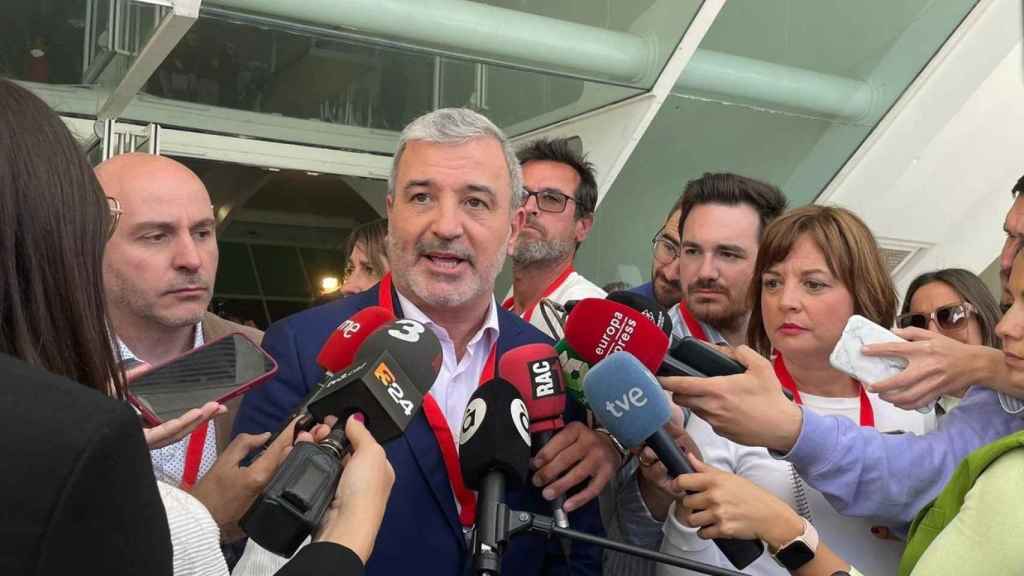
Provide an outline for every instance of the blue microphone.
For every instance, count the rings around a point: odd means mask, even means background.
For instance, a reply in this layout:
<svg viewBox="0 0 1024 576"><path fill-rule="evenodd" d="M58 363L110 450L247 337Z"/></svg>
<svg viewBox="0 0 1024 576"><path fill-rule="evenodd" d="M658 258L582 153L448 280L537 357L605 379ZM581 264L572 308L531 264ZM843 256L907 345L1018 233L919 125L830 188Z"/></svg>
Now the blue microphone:
<svg viewBox="0 0 1024 576"><path fill-rule="evenodd" d="M598 421L624 445L630 448L650 447L666 467L671 477L695 472L664 426L671 420L670 405L665 393L654 375L637 359L626 351L619 351L611 354L590 369L584 379L584 389L590 407ZM713 541L736 568L743 569L763 553L763 543L757 540L716 539Z"/></svg>

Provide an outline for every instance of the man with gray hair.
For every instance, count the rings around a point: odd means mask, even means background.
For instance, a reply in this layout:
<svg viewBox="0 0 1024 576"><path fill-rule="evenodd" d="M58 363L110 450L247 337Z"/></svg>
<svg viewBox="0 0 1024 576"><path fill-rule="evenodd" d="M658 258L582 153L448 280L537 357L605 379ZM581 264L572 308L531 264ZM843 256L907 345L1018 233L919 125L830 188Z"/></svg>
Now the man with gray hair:
<svg viewBox="0 0 1024 576"><path fill-rule="evenodd" d="M381 305L398 316L418 321L437 336L442 346L442 366L420 412L413 419L403 436L383 445L396 474L396 483L367 570L367 574L462 574L473 555L466 542L475 520L475 494L464 486L453 440L461 430L464 411L475 388L495 377L494 370L503 352L528 343L551 342L545 335L497 305L493 297L494 281L523 223L521 174L518 163L503 133L483 116L466 109L441 109L418 118L403 130L394 160L387 199L388 255L393 271L371 290L294 315L270 326L263 343L281 367L274 379L245 397L235 432L260 432L277 429L323 374L314 359L333 329L361 309ZM512 538L503 555L502 570L508 574L568 573L567 562L557 542L534 534ZM549 514L550 506L540 488L532 485L508 488L505 500L511 508ZM592 545L577 544L570 553L573 573L600 574L601 553ZM595 501L581 503L569 516L573 528L595 534L604 533ZM257 567L272 573L280 564L251 542L242 561L247 571ZM566 449L561 458L588 467L595 454ZM583 410L572 405L565 416L582 427ZM586 428L585 437L597 434Z"/></svg>

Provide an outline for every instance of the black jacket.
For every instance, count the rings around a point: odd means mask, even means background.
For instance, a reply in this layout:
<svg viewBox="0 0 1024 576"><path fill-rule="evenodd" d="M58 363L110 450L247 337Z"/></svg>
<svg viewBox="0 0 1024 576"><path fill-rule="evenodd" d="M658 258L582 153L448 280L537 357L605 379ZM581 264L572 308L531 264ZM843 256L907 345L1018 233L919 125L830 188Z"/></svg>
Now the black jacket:
<svg viewBox="0 0 1024 576"><path fill-rule="evenodd" d="M9 356L0 355L0 484L0 575L125 574L155 576L172 575L172 552L166 515L158 493L149 454L137 415L124 403L107 397L98 392L31 366Z"/></svg>

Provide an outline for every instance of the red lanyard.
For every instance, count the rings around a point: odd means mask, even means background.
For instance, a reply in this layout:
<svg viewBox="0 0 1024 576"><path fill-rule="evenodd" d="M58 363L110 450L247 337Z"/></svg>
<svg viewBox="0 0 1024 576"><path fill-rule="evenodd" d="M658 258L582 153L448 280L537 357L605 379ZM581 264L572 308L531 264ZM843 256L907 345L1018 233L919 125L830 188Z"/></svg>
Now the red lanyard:
<svg viewBox="0 0 1024 576"><path fill-rule="evenodd" d="M432 395L428 393L423 399L423 412L438 444L456 502L458 506L459 519L464 527L471 527L475 523L476 509L476 494L465 486L462 476L458 453L450 428L443 412ZM392 278L389 272L380 281L378 297L379 305L395 314L396 309L391 294ZM496 342L491 348L478 384L482 385L494 377L496 360Z"/></svg>
<svg viewBox="0 0 1024 576"><path fill-rule="evenodd" d="M699 322L688 309L685 303L685 300L681 300L679 304L679 311L690 333L693 337L706 342L710 342L703 328Z"/></svg>
<svg viewBox="0 0 1024 576"><path fill-rule="evenodd" d="M794 402L799 405L802 404L801 396L794 380L786 367L781 354L776 354L774 361L774 370L783 387L792 393ZM873 409L864 389L858 381L860 408L860 425L874 428L874 420Z"/></svg>
<svg viewBox="0 0 1024 576"><path fill-rule="evenodd" d="M209 422L204 422L191 433L187 444L185 461L182 479L182 489L189 490L194 486L197 481L200 468L202 461L208 428Z"/></svg>
<svg viewBox="0 0 1024 576"><path fill-rule="evenodd" d="M568 267L548 286L537 300L525 308L521 317L529 322L532 315L540 301L549 296L561 286L565 281L574 271L574 266L570 263ZM502 307L510 311L514 310L514 297L509 297L502 303Z"/></svg>

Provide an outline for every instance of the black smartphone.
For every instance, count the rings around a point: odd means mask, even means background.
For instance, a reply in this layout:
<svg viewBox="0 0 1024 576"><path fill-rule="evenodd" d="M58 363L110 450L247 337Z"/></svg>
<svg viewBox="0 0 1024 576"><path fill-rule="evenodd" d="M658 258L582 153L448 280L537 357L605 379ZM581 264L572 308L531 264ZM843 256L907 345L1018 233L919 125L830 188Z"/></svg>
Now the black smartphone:
<svg viewBox="0 0 1024 576"><path fill-rule="evenodd" d="M149 370L130 381L128 385L128 399L138 409L147 425L154 426L182 415L191 409L198 408L211 401L222 403L245 393L274 375L278 368L274 359L255 343L240 333L234 333L213 341Z"/></svg>
<svg viewBox="0 0 1024 576"><path fill-rule="evenodd" d="M686 368L687 375L701 377L725 376L744 373L747 369L743 365L723 353L714 346L691 336L686 336L670 349L669 354L676 362Z"/></svg>

